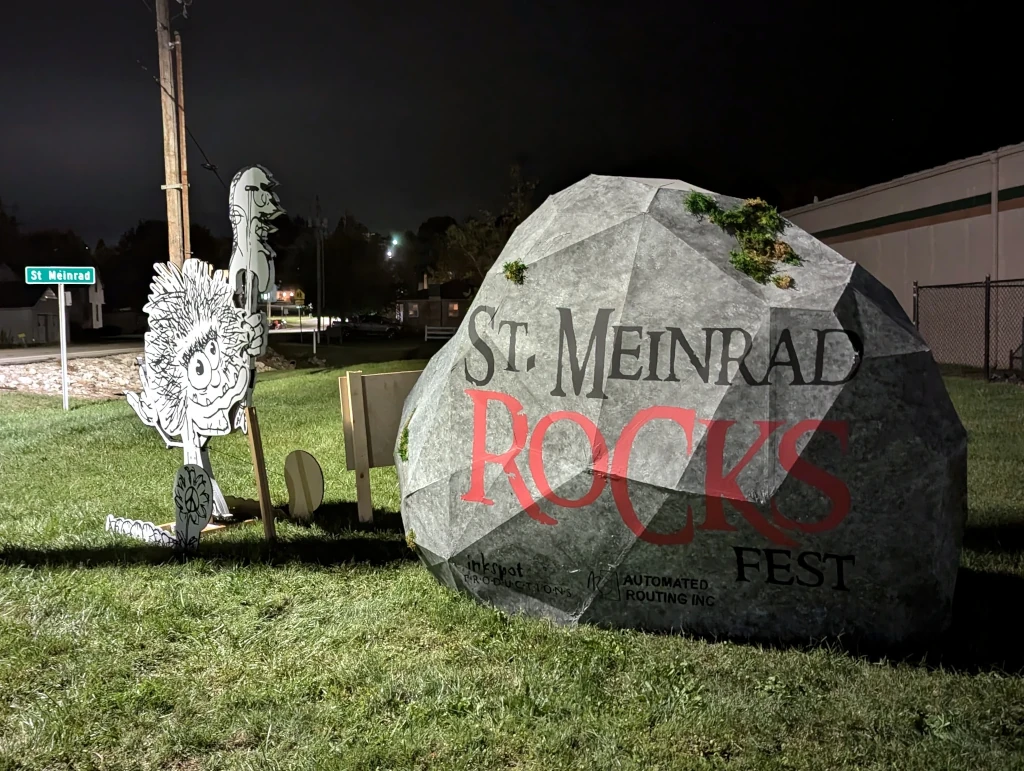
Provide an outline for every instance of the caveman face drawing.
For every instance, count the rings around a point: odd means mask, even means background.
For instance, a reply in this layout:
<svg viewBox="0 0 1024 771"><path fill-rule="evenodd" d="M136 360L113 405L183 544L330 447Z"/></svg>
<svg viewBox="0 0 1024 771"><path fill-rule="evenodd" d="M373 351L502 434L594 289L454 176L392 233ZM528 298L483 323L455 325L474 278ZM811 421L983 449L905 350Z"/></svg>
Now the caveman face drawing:
<svg viewBox="0 0 1024 771"><path fill-rule="evenodd" d="M251 282L255 282L255 293L268 292L275 282L274 259L275 255L267 240L269 234L276 231L271 221L283 213L278 196L273 189L278 185L268 170L260 166L249 166L236 173L230 186L229 215L233 230L233 247L229 270L230 283L234 289L248 296L254 291Z"/></svg>
<svg viewBox="0 0 1024 771"><path fill-rule="evenodd" d="M143 385L142 395L129 394L129 401L144 423L156 427L169 442L170 437L180 436L186 451L186 462L195 462L188 457L201 449L207 437L229 434L232 429L231 411L244 397L249 385L250 357L258 353L263 343L262 317L236 308L232 291L223 272L214 273L210 264L192 258L180 269L169 263L156 264L149 301L144 310L149 315L149 330L145 336L145 364L139 375Z"/></svg>

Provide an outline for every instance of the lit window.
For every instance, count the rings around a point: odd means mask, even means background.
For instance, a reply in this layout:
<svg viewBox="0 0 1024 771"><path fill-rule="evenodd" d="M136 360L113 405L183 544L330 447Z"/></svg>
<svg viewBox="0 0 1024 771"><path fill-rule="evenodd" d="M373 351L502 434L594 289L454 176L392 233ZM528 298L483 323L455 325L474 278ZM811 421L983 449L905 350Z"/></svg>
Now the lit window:
<svg viewBox="0 0 1024 771"><path fill-rule="evenodd" d="M459 315L459 303L455 302L448 302L448 316L451 318L457 318Z"/></svg>
<svg viewBox="0 0 1024 771"><path fill-rule="evenodd" d="M419 307L418 303L410 303L408 309L410 318L419 318Z"/></svg>

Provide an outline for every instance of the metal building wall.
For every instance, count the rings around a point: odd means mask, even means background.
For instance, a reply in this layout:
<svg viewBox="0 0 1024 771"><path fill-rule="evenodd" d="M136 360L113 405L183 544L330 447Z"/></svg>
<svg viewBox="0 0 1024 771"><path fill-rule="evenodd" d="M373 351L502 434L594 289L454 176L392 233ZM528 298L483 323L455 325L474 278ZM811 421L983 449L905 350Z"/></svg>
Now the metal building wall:
<svg viewBox="0 0 1024 771"><path fill-rule="evenodd" d="M932 169L783 213L786 217L851 260L862 265L891 289L909 316L913 313L913 282L924 285L981 282L988 275L993 281L1024 278L1024 143ZM951 350L961 347L954 339L978 339L979 346L967 346L958 363L981 366L973 360L983 355L984 316L977 292L955 292L927 292L928 331L925 336L935 349ZM1005 359L1007 349L1023 343L1024 300L1018 291L997 291L991 295L991 349ZM994 216L993 191L998 189L998 216Z"/></svg>

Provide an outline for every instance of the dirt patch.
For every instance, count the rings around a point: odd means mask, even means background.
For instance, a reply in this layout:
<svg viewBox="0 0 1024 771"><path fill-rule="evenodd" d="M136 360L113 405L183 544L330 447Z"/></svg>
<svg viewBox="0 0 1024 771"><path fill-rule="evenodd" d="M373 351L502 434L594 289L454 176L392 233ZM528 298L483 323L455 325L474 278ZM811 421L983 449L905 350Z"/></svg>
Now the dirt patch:
<svg viewBox="0 0 1024 771"><path fill-rule="evenodd" d="M137 392L142 389L139 378L138 355L134 353L99 357L73 359L68 362L69 393L72 398L85 399L108 399L122 396L127 392ZM60 364L59 360L27 364L0 364L0 390L13 390L41 394L59 395L62 391ZM268 348L268 353L257 362L257 372L279 371L294 369L295 364Z"/></svg>

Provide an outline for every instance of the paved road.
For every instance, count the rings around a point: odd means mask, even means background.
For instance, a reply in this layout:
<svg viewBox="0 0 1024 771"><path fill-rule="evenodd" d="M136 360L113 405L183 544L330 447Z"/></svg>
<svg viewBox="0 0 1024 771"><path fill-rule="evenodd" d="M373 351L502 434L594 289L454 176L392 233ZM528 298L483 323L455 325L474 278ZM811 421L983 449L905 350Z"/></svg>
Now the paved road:
<svg viewBox="0 0 1024 771"><path fill-rule="evenodd" d="M60 360L60 350L59 346L38 347L7 349L0 349L0 365L9 364L25 364L36 363L53 360ZM117 342L104 344L90 345L73 345L68 348L68 359L107 356L143 352L142 342L136 343Z"/></svg>
<svg viewBox="0 0 1024 771"><path fill-rule="evenodd" d="M121 340L107 343L87 345L71 345L68 349L69 359L107 356L143 352L143 345L141 339L137 342ZM60 349L57 345L24 348L0 349L0 365L9 364L28 364L60 359ZM299 335L298 327L279 330L269 330L271 334ZM310 329L304 327L303 332L309 340Z"/></svg>

